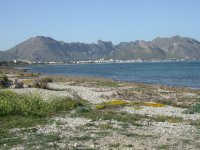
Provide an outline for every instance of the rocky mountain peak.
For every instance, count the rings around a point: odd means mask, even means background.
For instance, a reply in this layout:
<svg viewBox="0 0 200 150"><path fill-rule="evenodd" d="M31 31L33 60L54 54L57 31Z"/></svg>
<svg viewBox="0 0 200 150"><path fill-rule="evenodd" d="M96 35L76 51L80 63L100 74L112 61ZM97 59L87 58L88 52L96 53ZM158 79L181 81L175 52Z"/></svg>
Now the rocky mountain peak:
<svg viewBox="0 0 200 150"><path fill-rule="evenodd" d="M21 59L33 61L57 61L80 60L84 60L105 58L122 59L170 59L168 58L181 59L186 58L191 59L195 58L200 59L200 42L194 39L187 37L182 37L177 35L169 38L158 37L151 41L147 41L139 40L131 42L122 42L117 45L113 45L111 41L106 41L98 40L96 44L95 43L87 44L78 42L74 43L67 43L58 41L50 37L40 36L33 37L29 39L6 51L2 51L0 54L0 61L17 59Z"/></svg>

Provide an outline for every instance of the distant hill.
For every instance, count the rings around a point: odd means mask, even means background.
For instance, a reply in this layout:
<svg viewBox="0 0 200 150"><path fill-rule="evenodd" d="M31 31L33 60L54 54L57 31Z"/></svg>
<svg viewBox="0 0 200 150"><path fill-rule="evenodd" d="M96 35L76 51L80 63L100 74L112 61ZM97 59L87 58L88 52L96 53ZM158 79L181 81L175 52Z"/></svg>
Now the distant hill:
<svg viewBox="0 0 200 150"><path fill-rule="evenodd" d="M91 60L103 58L124 59L122 60L131 59L167 59L171 58L178 59L194 59L192 58L200 59L200 42L194 39L187 37L174 36L170 38L157 38L151 41L142 41L126 42L122 42L117 45L113 45L112 42L107 42L99 40L97 43L88 44L82 43L66 43L61 41L57 41L49 37L37 36L38 37L33 37L25 41L6 51L0 51L0 61L8 61L16 59L28 60L33 61L58 61L81 60Z"/></svg>

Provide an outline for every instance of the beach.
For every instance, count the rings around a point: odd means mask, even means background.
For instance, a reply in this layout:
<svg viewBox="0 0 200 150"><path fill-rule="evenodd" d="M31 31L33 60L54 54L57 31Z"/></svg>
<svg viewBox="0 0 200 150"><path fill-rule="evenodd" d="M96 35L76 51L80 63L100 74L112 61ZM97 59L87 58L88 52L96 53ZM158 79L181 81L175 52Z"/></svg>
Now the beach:
<svg viewBox="0 0 200 150"><path fill-rule="evenodd" d="M39 95L43 100L48 102L55 98L69 97L75 100L81 99L87 102L82 106L61 114L56 114L47 117L48 122L43 125L36 125L32 127L24 128L12 128L8 131L13 135L9 140L21 138L23 141L10 146L6 139L1 139L1 149L11 148L17 150L27 149L30 144L33 149L104 149L190 149L198 149L200 144L199 138L200 136L198 122L200 118L200 114L195 112L193 113L186 113L193 105L199 102L200 96L200 90L187 88L178 88L153 84L134 83L115 81L107 79L97 78L75 77L47 76L40 75L36 77L21 77L15 75L7 74L11 80L17 79L23 82L23 88L9 88L10 91L20 94ZM37 88L31 86L31 81L41 78L46 78L50 81L45 88ZM39 142L45 139L44 143Z"/></svg>

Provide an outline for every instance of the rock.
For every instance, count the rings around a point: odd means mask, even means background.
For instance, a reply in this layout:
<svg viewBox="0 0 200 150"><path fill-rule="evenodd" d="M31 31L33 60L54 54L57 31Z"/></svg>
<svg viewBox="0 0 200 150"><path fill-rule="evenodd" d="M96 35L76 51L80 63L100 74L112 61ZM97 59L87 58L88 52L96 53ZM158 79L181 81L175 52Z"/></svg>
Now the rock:
<svg viewBox="0 0 200 150"><path fill-rule="evenodd" d="M66 144L62 143L57 143L57 145L60 149L64 149L66 146Z"/></svg>
<svg viewBox="0 0 200 150"><path fill-rule="evenodd" d="M15 80L12 86L11 87L11 88L15 88L15 89L19 88L23 88L24 86L23 87L23 82L16 79Z"/></svg>
<svg viewBox="0 0 200 150"><path fill-rule="evenodd" d="M81 149L85 149L85 146L81 144L75 143L74 144L74 148Z"/></svg>

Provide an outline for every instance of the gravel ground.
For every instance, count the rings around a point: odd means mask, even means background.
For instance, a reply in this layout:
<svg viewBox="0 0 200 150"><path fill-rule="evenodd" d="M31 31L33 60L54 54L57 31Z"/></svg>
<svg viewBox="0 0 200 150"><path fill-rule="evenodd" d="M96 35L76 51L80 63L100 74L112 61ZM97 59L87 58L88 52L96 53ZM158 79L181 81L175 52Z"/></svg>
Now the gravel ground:
<svg viewBox="0 0 200 150"><path fill-rule="evenodd" d="M69 89L77 92L78 95L84 99L87 100L92 103L97 104L95 103L100 103L104 101L107 101L107 99L103 97L108 97L112 95L114 91L113 91L109 89L104 89L94 88L83 86L73 86L68 84L70 83L51 83L50 82L49 87L57 89Z"/></svg>
<svg viewBox="0 0 200 150"><path fill-rule="evenodd" d="M49 83L48 86L53 89L56 89L56 91L54 90L50 90L34 88L29 88L15 89L11 89L15 92L20 93L18 94L27 93L35 93L40 95L46 100L50 99L53 97L60 97L64 96L73 97L75 93L82 98L90 102L95 104L103 102L108 100L107 97L110 97L113 93L114 91L107 89L92 88L83 86L72 86L68 84L70 83Z"/></svg>
<svg viewBox="0 0 200 150"><path fill-rule="evenodd" d="M138 114L152 116L170 116L179 117L183 118L183 122L176 123L147 121L145 119L137 122L143 126L136 126L126 123L127 128L121 127L124 123L113 120L92 120L84 118L74 118L67 115L53 118L53 123L47 124L48 125L33 127L37 130L35 134L43 135L54 134L58 134L60 138L59 143L53 143L59 147L58 149L90 149L88 148L105 150L110 149L138 150L145 149L149 150L164 149L163 146L166 149L176 149L180 150L185 149L199 149L200 145L200 135L199 131L195 126L191 126L187 121L194 121L200 118L200 114L184 114L183 111L187 109L171 106L159 107L141 106L140 110L133 107L124 107L119 110L125 112L132 114ZM108 88L98 88L83 86L74 86L69 84L69 82L63 82L61 83L52 83L48 84L51 89L57 89L55 90L50 90L33 88L13 89L12 90L18 93L35 93L39 94L46 100L53 97L66 96L73 97L75 92L79 96L88 101L94 104L100 103L106 101L111 100L112 95L116 92L116 89ZM108 125L112 128L101 129L98 125ZM77 137L84 137L85 135L87 139L83 141L77 139ZM17 132L20 136L20 130L15 129L10 132ZM17 146L13 149L23 149L23 147ZM187 96L195 97L195 95L186 93ZM93 124L89 127L88 124Z"/></svg>
<svg viewBox="0 0 200 150"><path fill-rule="evenodd" d="M183 113L186 109L170 106L160 107L156 107L142 106L141 109L135 109L132 107L125 107L120 110L126 112L133 114L138 114L145 115L145 114L149 116L158 116L156 115L163 116L169 116L180 117L184 119L185 120L195 120L200 119L200 115L198 114L185 114Z"/></svg>

